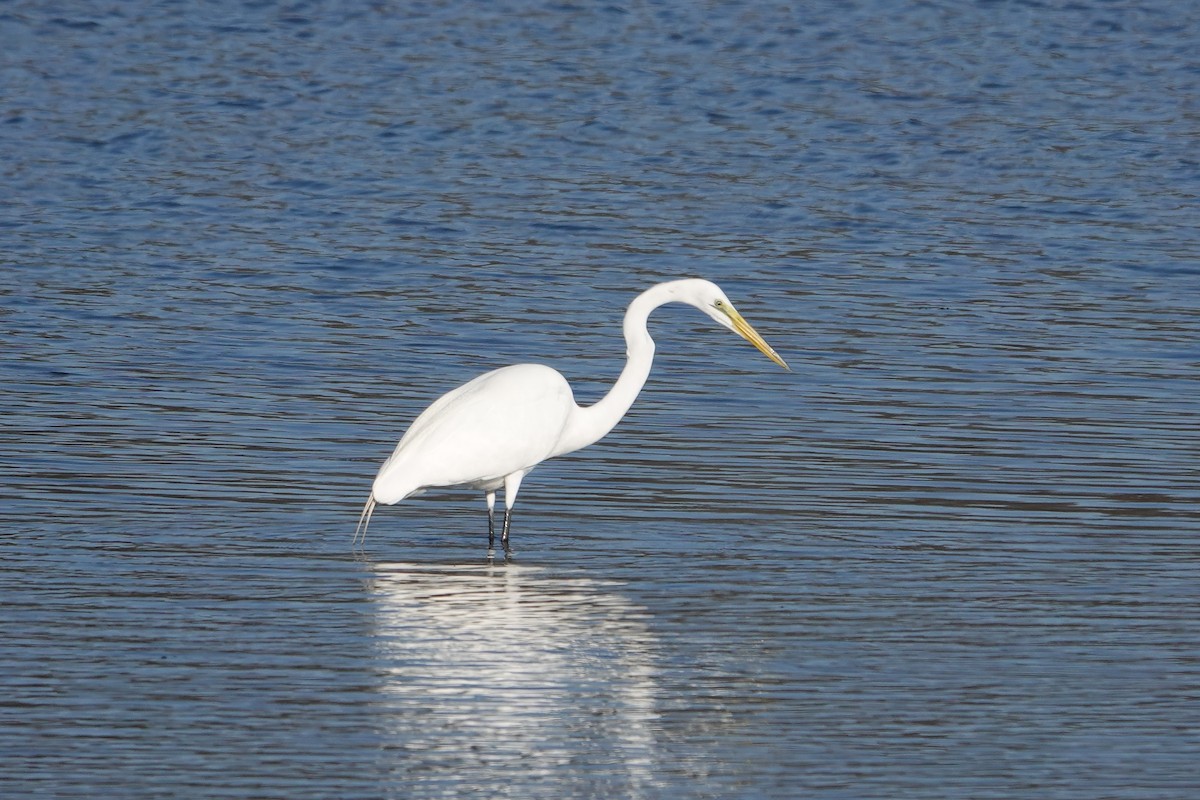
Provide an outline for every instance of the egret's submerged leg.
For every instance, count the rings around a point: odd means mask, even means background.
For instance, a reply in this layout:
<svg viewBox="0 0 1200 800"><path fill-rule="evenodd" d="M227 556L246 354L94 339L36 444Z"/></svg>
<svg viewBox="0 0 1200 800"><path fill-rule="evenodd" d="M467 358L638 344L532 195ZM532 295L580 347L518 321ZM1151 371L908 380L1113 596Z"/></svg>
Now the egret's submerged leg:
<svg viewBox="0 0 1200 800"><path fill-rule="evenodd" d="M513 507L520 487L521 482L527 471L520 471L506 476L504 484L505 488L505 512L502 529L501 544L507 551L509 544L510 530Z"/></svg>
<svg viewBox="0 0 1200 800"><path fill-rule="evenodd" d="M495 490L486 492L486 501L488 509L488 546L490 550L494 547L494 516Z"/></svg>
<svg viewBox="0 0 1200 800"><path fill-rule="evenodd" d="M365 537L376 502L372 493L368 498L362 512L352 540L352 545L360 544L365 542ZM361 539L360 536L360 528L361 530Z"/></svg>
<svg viewBox="0 0 1200 800"><path fill-rule="evenodd" d="M512 508L506 508L505 510L502 528L501 542L506 551L509 549L510 528L512 513Z"/></svg>

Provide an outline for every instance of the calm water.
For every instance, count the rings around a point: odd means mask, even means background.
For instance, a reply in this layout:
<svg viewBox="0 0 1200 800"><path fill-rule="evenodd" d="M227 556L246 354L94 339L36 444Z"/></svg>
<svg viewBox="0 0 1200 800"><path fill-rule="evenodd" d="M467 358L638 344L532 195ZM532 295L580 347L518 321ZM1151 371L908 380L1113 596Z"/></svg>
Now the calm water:
<svg viewBox="0 0 1200 800"><path fill-rule="evenodd" d="M1184 798L1200 788L1200 166L1200 6L1176 3L812 3L464 4L209 3L84 4L0 2L0 332L0 795L5 797L240 798L622 797L773 798ZM597 447L540 467L523 485L512 561L488 561L482 499L454 491L379 510L362 554L349 541L373 474L409 421L435 396L487 368L534 359L562 369L583 401L597 399L622 366L619 316L634 294L657 280L694 275L715 279L796 370L789 375L688 308L664 308L653 321L660 354L649 386L622 425Z"/></svg>

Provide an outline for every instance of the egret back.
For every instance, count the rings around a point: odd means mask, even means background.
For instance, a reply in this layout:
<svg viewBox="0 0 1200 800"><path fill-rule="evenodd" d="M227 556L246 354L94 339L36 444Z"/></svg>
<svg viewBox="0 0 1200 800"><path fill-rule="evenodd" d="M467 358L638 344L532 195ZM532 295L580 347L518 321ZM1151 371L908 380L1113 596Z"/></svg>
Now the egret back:
<svg viewBox="0 0 1200 800"><path fill-rule="evenodd" d="M376 477L372 493L379 503L392 504L423 488L467 484L491 489L500 484L505 476L521 470L527 470L553 454L569 418L577 409L569 384L557 371L542 365L524 364L502 368L478 377L439 398L414 421Z"/></svg>

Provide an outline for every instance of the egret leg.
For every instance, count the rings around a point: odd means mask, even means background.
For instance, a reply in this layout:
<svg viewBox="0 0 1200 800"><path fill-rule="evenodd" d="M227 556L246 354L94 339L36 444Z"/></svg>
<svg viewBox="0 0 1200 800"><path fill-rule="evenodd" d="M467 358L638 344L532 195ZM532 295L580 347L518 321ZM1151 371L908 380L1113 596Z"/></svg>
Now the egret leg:
<svg viewBox="0 0 1200 800"><path fill-rule="evenodd" d="M361 514L352 539L352 545L357 545L365 542L365 537L376 503L374 496L370 494ZM360 528L361 530L361 539L360 536Z"/></svg>
<svg viewBox="0 0 1200 800"><path fill-rule="evenodd" d="M509 547L509 537L512 514L512 509L506 508L504 515L501 540L502 545L505 549L507 551Z"/></svg>
<svg viewBox="0 0 1200 800"><path fill-rule="evenodd" d="M494 516L495 490L486 492L486 500L488 511L488 524L489 550L494 547Z"/></svg>
<svg viewBox="0 0 1200 800"><path fill-rule="evenodd" d="M502 530L501 541L502 546L507 550L509 545L510 531L512 512L522 479L527 471L520 471L506 476L505 481L505 512Z"/></svg>

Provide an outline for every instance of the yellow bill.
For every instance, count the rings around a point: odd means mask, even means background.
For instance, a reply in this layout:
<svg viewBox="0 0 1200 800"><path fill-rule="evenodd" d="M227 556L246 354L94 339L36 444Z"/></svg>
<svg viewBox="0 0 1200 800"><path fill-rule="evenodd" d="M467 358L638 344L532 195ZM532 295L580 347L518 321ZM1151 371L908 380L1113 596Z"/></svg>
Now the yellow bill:
<svg viewBox="0 0 1200 800"><path fill-rule="evenodd" d="M742 316L739 312L727 303L721 306L721 310L725 311L731 322L734 330L775 363L790 372L790 367L763 338Z"/></svg>

